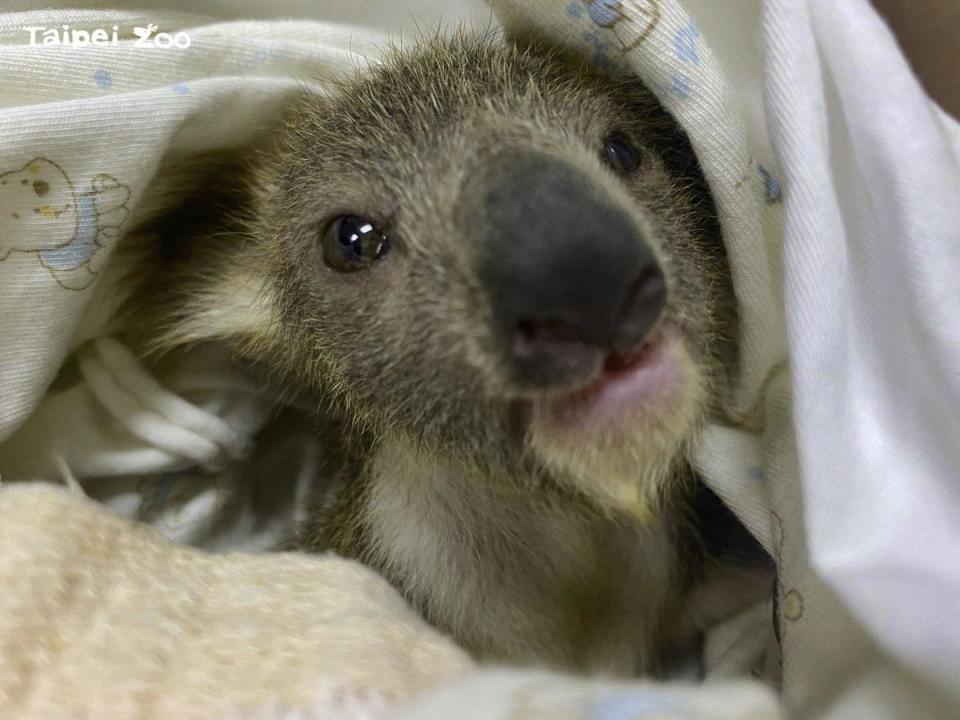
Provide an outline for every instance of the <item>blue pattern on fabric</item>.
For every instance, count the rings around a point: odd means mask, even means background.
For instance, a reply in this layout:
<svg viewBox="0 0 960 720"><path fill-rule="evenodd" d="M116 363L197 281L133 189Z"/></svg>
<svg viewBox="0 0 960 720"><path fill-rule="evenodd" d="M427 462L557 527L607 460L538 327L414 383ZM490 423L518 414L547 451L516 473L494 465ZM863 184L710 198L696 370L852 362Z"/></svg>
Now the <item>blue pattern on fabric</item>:
<svg viewBox="0 0 960 720"><path fill-rule="evenodd" d="M622 15L622 9L621 0L593 0L588 7L588 12L593 22L602 27L611 27L621 19Z"/></svg>
<svg viewBox="0 0 960 720"><path fill-rule="evenodd" d="M699 26L691 19L688 25L676 31L674 38L674 51L677 58L684 62L696 65L700 65L700 58L698 46L698 40L700 36Z"/></svg>
<svg viewBox="0 0 960 720"><path fill-rule="evenodd" d="M782 199L782 189L780 184L776 177L768 170L762 166L758 165L757 170L764 184L766 203L771 204L781 203Z"/></svg>
<svg viewBox="0 0 960 720"><path fill-rule="evenodd" d="M684 706L671 698L665 698L647 693L643 694L632 694L610 695L590 701L587 706L588 717L592 720L641 720L654 712L659 716L669 713L671 717L683 717L677 713L684 711Z"/></svg>
<svg viewBox="0 0 960 720"><path fill-rule="evenodd" d="M91 197L81 195L76 199L77 217L77 232L69 243L61 247L40 251L39 254L43 263L54 270L66 270L79 267L89 260L99 247L96 242L98 230L97 225L97 213L95 203Z"/></svg>
<svg viewBox="0 0 960 720"><path fill-rule="evenodd" d="M94 80L98 86L104 89L109 89L113 83L112 75L106 69L100 68L94 72Z"/></svg>

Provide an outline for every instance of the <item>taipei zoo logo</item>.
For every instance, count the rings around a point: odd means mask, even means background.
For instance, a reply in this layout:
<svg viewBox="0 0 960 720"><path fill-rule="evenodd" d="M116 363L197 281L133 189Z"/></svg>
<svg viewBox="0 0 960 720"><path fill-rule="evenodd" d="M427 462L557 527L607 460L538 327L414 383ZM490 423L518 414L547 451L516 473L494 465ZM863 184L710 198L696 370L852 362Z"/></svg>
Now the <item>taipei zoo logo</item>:
<svg viewBox="0 0 960 720"><path fill-rule="evenodd" d="M134 27L132 31L133 37L121 37L120 29L116 24L111 28L81 29L71 28L68 24L59 27L27 26L22 29L29 34L29 46L98 47L111 47L132 41L134 47L164 49L168 48L185 49L191 46L191 38L186 32L169 33L158 32L159 26L149 22L146 27Z"/></svg>

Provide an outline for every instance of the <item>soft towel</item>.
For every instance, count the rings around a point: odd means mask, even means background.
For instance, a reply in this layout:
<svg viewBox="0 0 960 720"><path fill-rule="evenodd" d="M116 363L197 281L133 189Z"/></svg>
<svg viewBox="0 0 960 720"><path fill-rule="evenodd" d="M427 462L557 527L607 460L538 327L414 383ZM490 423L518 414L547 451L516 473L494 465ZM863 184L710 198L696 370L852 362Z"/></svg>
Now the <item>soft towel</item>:
<svg viewBox="0 0 960 720"><path fill-rule="evenodd" d="M472 668L466 654L424 623L381 577L358 564L331 557L320 558L289 554L213 555L171 544L149 527L122 520L91 501L49 486L17 483L0 488L0 708L1 717L43 720L126 718L222 720L281 708L325 710L324 718L377 717L391 705Z"/></svg>

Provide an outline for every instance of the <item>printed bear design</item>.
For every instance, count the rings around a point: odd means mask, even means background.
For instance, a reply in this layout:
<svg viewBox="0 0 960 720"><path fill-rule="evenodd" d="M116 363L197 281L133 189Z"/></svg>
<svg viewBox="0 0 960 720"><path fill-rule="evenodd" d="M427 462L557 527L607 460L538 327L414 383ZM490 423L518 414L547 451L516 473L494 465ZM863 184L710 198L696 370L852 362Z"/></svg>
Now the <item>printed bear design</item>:
<svg viewBox="0 0 960 720"><path fill-rule="evenodd" d="M107 174L95 175L88 190L79 191L70 178L57 164L38 156L19 169L0 173L0 261L6 260L14 252L33 253L61 287L72 290L83 290L91 284L108 256L110 247L120 236L122 227L128 216L129 188Z"/></svg>

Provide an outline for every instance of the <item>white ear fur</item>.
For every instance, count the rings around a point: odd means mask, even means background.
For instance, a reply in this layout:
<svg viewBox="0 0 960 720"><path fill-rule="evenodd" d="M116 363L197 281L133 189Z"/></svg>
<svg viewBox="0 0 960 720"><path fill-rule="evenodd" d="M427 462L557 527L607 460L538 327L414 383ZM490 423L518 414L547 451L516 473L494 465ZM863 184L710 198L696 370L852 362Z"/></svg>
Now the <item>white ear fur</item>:
<svg viewBox="0 0 960 720"><path fill-rule="evenodd" d="M267 282L248 269L238 268L234 262L231 269L225 270L202 285L184 301L183 307L175 313L174 320L161 340L162 344L177 343L189 343L230 337L247 339L253 341L264 340L273 334L275 326L274 298Z"/></svg>

